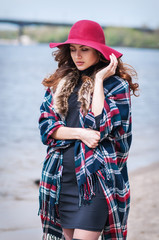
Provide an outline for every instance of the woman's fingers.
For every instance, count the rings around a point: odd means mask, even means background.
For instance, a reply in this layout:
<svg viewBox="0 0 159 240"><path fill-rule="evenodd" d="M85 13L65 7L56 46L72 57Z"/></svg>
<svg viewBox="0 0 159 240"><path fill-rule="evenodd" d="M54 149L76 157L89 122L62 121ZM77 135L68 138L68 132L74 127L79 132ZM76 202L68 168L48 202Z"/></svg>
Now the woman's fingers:
<svg viewBox="0 0 159 240"><path fill-rule="evenodd" d="M116 56L113 54L111 54L110 57L110 63L107 68L109 69L109 76L114 75L115 74L118 63Z"/></svg>
<svg viewBox="0 0 159 240"><path fill-rule="evenodd" d="M90 146L90 148L95 148L99 145L98 144L99 141L95 142L93 142L89 144Z"/></svg>
<svg viewBox="0 0 159 240"><path fill-rule="evenodd" d="M118 62L116 56L113 54L111 54L110 57L110 64L108 66L110 69L115 70L116 70L116 69Z"/></svg>
<svg viewBox="0 0 159 240"><path fill-rule="evenodd" d="M115 68L115 70L118 64L118 61L115 55L113 54L112 53L113 65Z"/></svg>
<svg viewBox="0 0 159 240"><path fill-rule="evenodd" d="M92 148L96 148L98 145L98 143L100 139L100 132L99 132L95 130L89 129L82 129L83 131L82 130L83 134L81 136L81 141L85 143L88 147Z"/></svg>
<svg viewBox="0 0 159 240"><path fill-rule="evenodd" d="M96 79L97 81L101 79L103 81L104 79L109 77L115 74L118 63L118 61L115 55L113 54L111 54L110 57L110 62L108 66L99 71L96 75Z"/></svg>

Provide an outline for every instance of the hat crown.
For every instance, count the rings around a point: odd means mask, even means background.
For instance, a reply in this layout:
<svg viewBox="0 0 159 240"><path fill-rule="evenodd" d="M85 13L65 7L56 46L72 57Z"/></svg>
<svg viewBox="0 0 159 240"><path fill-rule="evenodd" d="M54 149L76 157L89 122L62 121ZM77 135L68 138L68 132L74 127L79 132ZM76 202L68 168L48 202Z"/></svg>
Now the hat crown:
<svg viewBox="0 0 159 240"><path fill-rule="evenodd" d="M93 21L87 20L81 20L77 22L72 26L72 27L69 34L68 39L81 39L81 40L97 42L103 44L105 44L105 39L104 32L101 26L97 23Z"/></svg>

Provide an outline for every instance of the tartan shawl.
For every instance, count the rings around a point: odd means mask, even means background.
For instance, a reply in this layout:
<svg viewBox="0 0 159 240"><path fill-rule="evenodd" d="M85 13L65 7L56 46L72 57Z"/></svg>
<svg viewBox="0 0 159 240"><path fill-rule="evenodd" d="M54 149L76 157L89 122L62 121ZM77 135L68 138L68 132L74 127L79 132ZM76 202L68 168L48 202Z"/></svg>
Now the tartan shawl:
<svg viewBox="0 0 159 240"><path fill-rule="evenodd" d="M45 95L44 100L40 108L41 114L39 121L39 127L43 144L48 145L47 151L47 155L44 161L43 165L39 191L39 213L42 221L43 233L44 231L43 240L50 236L54 239L64 239L62 232L58 210L58 204L60 189L60 179L62 175L62 164L63 158L62 149L68 147L73 142L75 142L75 169L79 192L79 205L91 200L94 195L94 186L96 181L99 181L103 190L108 207L108 219L101 236L103 240L125 240L127 235L127 221L130 204L130 193L127 169L127 160L132 138L131 129L131 114L130 91L128 82L117 76L112 76L105 80L103 84L104 88L105 99L100 121L100 141L98 147L94 149L90 149L82 142L78 140L56 140L51 137L52 133L61 126L66 126L65 122L55 110L52 90L48 88ZM86 116L84 116L81 109L79 110L80 128L87 128L96 129L95 117L90 108Z"/></svg>

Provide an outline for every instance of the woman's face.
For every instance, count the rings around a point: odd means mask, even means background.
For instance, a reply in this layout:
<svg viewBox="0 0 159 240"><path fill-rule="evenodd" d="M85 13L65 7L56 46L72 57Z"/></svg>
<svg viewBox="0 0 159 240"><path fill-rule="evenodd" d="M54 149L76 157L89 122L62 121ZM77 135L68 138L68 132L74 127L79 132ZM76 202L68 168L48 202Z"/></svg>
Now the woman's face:
<svg viewBox="0 0 159 240"><path fill-rule="evenodd" d="M90 47L84 45L74 44L70 44L70 53L73 61L77 68L77 69L81 71L86 69L93 65L95 65L99 60L99 56L96 50Z"/></svg>

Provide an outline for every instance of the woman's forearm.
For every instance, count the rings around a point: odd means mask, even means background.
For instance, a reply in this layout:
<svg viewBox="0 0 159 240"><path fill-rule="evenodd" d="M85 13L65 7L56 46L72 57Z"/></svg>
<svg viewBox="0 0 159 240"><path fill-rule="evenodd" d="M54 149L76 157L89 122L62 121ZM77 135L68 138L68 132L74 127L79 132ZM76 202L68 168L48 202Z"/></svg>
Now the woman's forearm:
<svg viewBox="0 0 159 240"><path fill-rule="evenodd" d="M52 136L54 139L61 140L67 140L76 139L80 139L80 133L81 129L79 128L75 128L67 127L61 126L63 127L60 127L56 130L53 132Z"/></svg>
<svg viewBox="0 0 159 240"><path fill-rule="evenodd" d="M105 97L104 94L103 81L110 77L111 76L115 74L118 63L118 61L115 55L113 54L111 54L110 57L110 64L98 72L96 73L94 81L95 81L95 85L94 90L92 102L92 111L94 114L96 116L102 113L102 112L104 105L104 101Z"/></svg>
<svg viewBox="0 0 159 240"><path fill-rule="evenodd" d="M93 94L92 103L92 112L93 112L95 116L97 116L102 113L102 112L104 105L104 94L103 81L99 81L98 83L98 78L95 82L94 90Z"/></svg>
<svg viewBox="0 0 159 240"><path fill-rule="evenodd" d="M56 130L54 132L52 135L53 138L57 140L70 140L74 139L76 140L80 140L89 147L92 148L98 147L97 146L100 139L100 132L87 128L88 129L82 128L78 128L62 127L64 126L60 127Z"/></svg>

